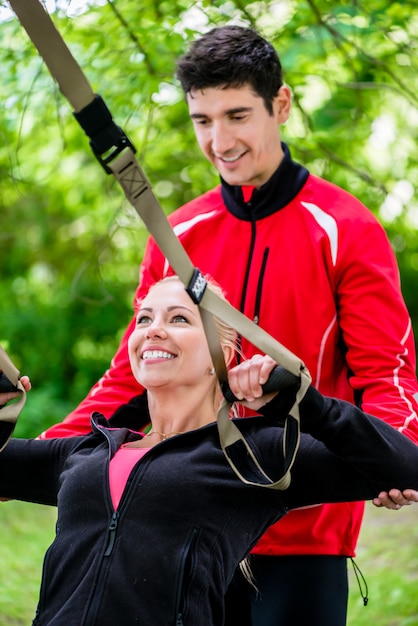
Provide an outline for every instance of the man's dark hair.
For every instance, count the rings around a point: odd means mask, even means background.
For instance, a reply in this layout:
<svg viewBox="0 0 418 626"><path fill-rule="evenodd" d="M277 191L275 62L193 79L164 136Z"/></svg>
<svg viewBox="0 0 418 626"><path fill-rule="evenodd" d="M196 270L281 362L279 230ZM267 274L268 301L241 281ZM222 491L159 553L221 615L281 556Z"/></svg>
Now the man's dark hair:
<svg viewBox="0 0 418 626"><path fill-rule="evenodd" d="M189 51L178 59L176 75L186 95L193 89L228 87L239 88L247 83L263 100L267 111L272 114L272 102L283 82L281 65L278 55L272 45L263 38L255 31L249 28L232 25L214 28L191 44Z"/></svg>

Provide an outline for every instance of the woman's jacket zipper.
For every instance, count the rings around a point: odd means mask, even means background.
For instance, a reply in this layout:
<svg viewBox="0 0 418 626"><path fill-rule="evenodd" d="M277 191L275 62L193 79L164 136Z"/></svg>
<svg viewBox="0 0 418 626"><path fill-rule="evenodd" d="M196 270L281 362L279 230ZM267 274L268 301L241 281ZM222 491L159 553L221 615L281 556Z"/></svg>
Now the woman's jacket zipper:
<svg viewBox="0 0 418 626"><path fill-rule="evenodd" d="M185 602L186 592L185 594L188 578L193 568L193 549L199 533L200 532L199 528L192 528L185 545L183 556L181 560L179 575L176 593L176 626L183 626L183 618L187 607Z"/></svg>
<svg viewBox="0 0 418 626"><path fill-rule="evenodd" d="M111 520L110 524L108 528L109 534L108 544L103 557L109 557L112 553L115 541L118 523L119 515L118 511L114 511Z"/></svg>
<svg viewBox="0 0 418 626"><path fill-rule="evenodd" d="M120 515L121 506L127 500L127 496L132 488L132 482L123 495L123 500L121 500L120 505L117 510L113 510L109 524L107 529L108 533L106 547L102 555L96 580L94 587L94 591L90 601L90 605L86 614L86 618L84 621L85 626L93 626L96 620L97 612L101 602L101 590L106 572L108 560L112 554L115 543ZM109 501L112 507L109 483L109 466L112 453L112 441L106 430L99 431L105 436L109 447L109 454L106 471L107 473L107 490Z"/></svg>
<svg viewBox="0 0 418 626"><path fill-rule="evenodd" d="M102 557L97 578L94 587L94 593L86 617L85 622L86 626L92 626L95 622L97 610L101 602L101 589L106 571L107 567L107 559L111 556L115 542L118 525L119 515L119 511L114 511L111 518L108 528L108 534L107 545Z"/></svg>

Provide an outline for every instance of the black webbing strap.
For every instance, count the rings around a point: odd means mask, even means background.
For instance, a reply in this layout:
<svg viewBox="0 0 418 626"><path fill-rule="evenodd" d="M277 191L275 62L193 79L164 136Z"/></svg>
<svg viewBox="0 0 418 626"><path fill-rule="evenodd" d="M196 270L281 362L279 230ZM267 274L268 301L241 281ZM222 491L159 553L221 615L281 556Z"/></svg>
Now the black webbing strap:
<svg viewBox="0 0 418 626"><path fill-rule="evenodd" d="M207 287L203 277L193 266L187 254L174 233L157 199L145 174L135 158L135 149L122 130L114 123L110 112L101 97L94 94L83 73L56 29L50 17L38 0L9 0L11 6L57 82L62 92L72 105L76 119L90 139L92 150L107 172L112 172L122 187L127 198L136 210L175 272L185 285L190 295L196 297L199 305L214 365L220 382L226 381L226 370L222 352L212 316L216 316L234 328L254 345L300 379L300 387L289 417L294 422L291 428L286 428L284 440L285 474L279 481L273 481L265 474L239 430L229 418L229 403L223 403L218 415L218 427L222 447L232 467L245 483L280 489L286 488L290 479L290 472L299 444L299 405L311 382L310 374L302 361L264 331ZM265 477L263 482L251 480L242 475L228 452L235 448L238 441L244 447L259 473Z"/></svg>

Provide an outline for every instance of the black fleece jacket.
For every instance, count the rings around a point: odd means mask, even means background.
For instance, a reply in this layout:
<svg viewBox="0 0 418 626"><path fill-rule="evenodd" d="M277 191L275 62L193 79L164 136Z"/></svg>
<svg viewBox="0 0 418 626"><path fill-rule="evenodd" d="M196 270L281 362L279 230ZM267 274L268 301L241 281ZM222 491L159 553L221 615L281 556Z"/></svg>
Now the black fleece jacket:
<svg viewBox="0 0 418 626"><path fill-rule="evenodd" d="M117 512L113 510L108 483L109 460L122 443L139 438L129 429L147 419L145 395L125 407L109 422L97 413L92 417L93 434L82 437L46 440L12 440L0 455L0 496L58 505L57 535L45 558L39 606L33 623L38 626L133 626L153 624L160 626L221 626L223 622L223 597L238 564L269 525L278 520L291 508L323 502L369 499L390 488L418 488L418 449L413 443L380 420L366 415L349 403L324 398L311 388L301 406L302 437L289 488L285 492L244 485L233 473L220 448L216 423L173 437L153 447L132 470ZM282 423L290 402L289 395L283 392L265 407L262 416L235 420L256 454L274 479L282 474Z"/></svg>

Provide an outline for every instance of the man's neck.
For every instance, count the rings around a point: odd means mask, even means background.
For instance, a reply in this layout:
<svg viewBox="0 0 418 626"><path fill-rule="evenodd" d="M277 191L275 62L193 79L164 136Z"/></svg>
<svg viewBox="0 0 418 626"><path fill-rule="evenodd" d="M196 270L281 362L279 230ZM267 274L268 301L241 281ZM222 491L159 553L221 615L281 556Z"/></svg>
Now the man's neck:
<svg viewBox="0 0 418 626"><path fill-rule="evenodd" d="M268 181L259 188L252 186L233 186L221 179L223 199L228 210L239 219L248 220L260 219L268 216L286 206L301 190L309 175L308 170L291 159L290 153L286 145L282 144L284 152L284 157L279 166Z"/></svg>

